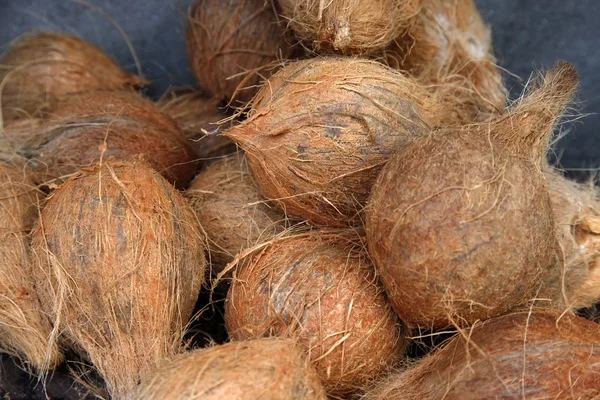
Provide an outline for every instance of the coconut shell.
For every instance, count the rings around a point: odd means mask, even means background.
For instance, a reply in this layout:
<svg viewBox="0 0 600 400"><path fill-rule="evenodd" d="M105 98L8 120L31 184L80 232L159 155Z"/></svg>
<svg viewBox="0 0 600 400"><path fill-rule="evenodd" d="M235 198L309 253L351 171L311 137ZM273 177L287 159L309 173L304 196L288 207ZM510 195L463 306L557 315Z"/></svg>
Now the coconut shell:
<svg viewBox="0 0 600 400"><path fill-rule="evenodd" d="M48 121L40 131L21 146L19 153L30 159L29 166L36 174L35 178L37 183L47 183L78 172L82 168L92 165L102 159L126 160L143 155L154 168L170 181L180 188L187 186L197 168L197 159L175 122L171 118L164 114L151 102L134 93L122 92L95 92L71 97L58 105L48 117Z"/></svg>
<svg viewBox="0 0 600 400"><path fill-rule="evenodd" d="M266 336L294 337L309 348L311 359L328 393L338 394L356 391L370 380L387 372L399 361L405 350L406 341L403 326L394 314L377 280L367 254L342 233L315 232L276 240L245 258L235 273L227 298L225 316L225 324L232 340L244 340Z"/></svg>
<svg viewBox="0 0 600 400"><path fill-rule="evenodd" d="M218 134L235 122L222 122L228 116L219 107L220 101L216 98L210 98L200 91L196 90L175 90L170 92L157 103L162 111L176 121L187 139L189 144L199 158L206 163L234 153L238 150L236 144L223 135Z"/></svg>
<svg viewBox="0 0 600 400"><path fill-rule="evenodd" d="M153 370L159 361L181 350L184 329L190 317L204 277L205 267L203 239L197 221L185 199L165 180L145 163L137 161L124 163L104 163L100 166L83 170L60 186L49 198L33 231L32 245L36 268L36 290L45 311L50 314L61 332L61 341L89 359L104 378L112 396L118 397L134 388L145 374Z"/></svg>
<svg viewBox="0 0 600 400"><path fill-rule="evenodd" d="M600 394L600 352L597 345L600 341L600 327L596 324L579 317L537 312L512 314L493 319L477 325L462 334L458 334L441 349L424 359L415 367L382 382L366 396L365 400L400 400L443 399L447 400L480 399L596 399Z"/></svg>
<svg viewBox="0 0 600 400"><path fill-rule="evenodd" d="M555 267L557 247L551 202L541 169L548 144L555 123L573 95L578 82L576 70L569 63L561 63L546 74L540 87L532 91L504 116L485 124L468 126L461 129L446 129L413 141L393 156L383 169L373 189L366 212L366 222L368 246L388 295L397 313L410 327L441 328L451 325L466 325L502 314L535 297L544 276Z"/></svg>
<svg viewBox="0 0 600 400"><path fill-rule="evenodd" d="M322 400L326 399L323 389L313 368L309 363L305 354L305 349L294 341L274 338L230 343L202 349L179 355L165 362L131 395L126 398L132 400L160 400L164 399L179 400L215 400L219 399L238 400L253 400L257 399L272 400L287 399Z"/></svg>
<svg viewBox="0 0 600 400"><path fill-rule="evenodd" d="M20 37L12 43L9 49L0 59L0 91L3 117L0 121L19 118L29 118L52 104L57 100L71 94L100 90L114 90L139 87L147 83L141 78L123 71L109 56L96 46L75 36L49 32L31 32Z"/></svg>
<svg viewBox="0 0 600 400"><path fill-rule="evenodd" d="M407 71L416 77L424 84L452 83L462 86L473 92L473 96L481 97L482 104L489 112L504 111L507 98L500 71L496 66L496 60L493 54L491 32L482 19L473 0L423 0L421 9L414 19L414 23L404 35L396 39L386 50L386 58L389 65L395 68Z"/></svg>
<svg viewBox="0 0 600 400"><path fill-rule="evenodd" d="M369 54L380 51L388 45L412 24L412 19L417 13L423 0L373 0L369 1L341 0L322 1L318 0L278 0L282 13L289 21L289 25L294 31L297 37L313 48L318 51L323 50L335 51L345 54Z"/></svg>
<svg viewBox="0 0 600 400"><path fill-rule="evenodd" d="M268 203L260 193L249 170L246 157L242 153L238 153L216 162L200 172L191 183L186 193L208 238L212 273L217 276L230 261L241 251L254 245L267 241L285 229L285 216L282 211L273 205Z"/></svg>
<svg viewBox="0 0 600 400"><path fill-rule="evenodd" d="M286 67L272 77L255 98L247 121L224 132L245 150L258 184L266 197L277 201L288 214L317 224L337 226L360 223L360 215L375 179L390 156L402 147L412 137L419 136L440 125L459 125L473 117L451 87L425 88L412 79L373 61L344 58L323 58L296 62Z"/></svg>
<svg viewBox="0 0 600 400"><path fill-rule="evenodd" d="M40 196L31 180L19 169L10 164L0 161L0 261L0 323L0 349L24 359L25 367L32 367L38 373L43 374L48 368L53 368L62 361L62 355L56 343L51 338L52 324L42 311L35 293L35 285L28 250L29 245L27 235L37 216L37 201Z"/></svg>
<svg viewBox="0 0 600 400"><path fill-rule="evenodd" d="M196 0L191 6L188 13L187 46L188 57L191 69L200 86L210 95L220 99L235 100L244 102L250 100L256 92L263 77L268 76L274 71L278 60L288 58L291 54L290 38L285 33L284 24L280 23L270 1L258 0Z"/></svg>

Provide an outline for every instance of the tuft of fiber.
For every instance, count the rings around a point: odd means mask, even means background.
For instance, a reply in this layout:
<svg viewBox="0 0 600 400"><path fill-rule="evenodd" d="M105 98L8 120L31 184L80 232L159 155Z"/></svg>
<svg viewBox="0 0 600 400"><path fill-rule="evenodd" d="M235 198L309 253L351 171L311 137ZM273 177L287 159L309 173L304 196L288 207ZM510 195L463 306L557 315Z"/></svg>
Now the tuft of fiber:
<svg viewBox="0 0 600 400"><path fill-rule="evenodd" d="M99 90L116 90L128 88L137 88L146 84L143 79L125 72L103 51L90 43L72 35L48 32L31 32L20 37L13 42L8 50L0 59L0 108L1 112L0 123L13 119L29 118L44 110L58 100L68 95Z"/></svg>
<svg viewBox="0 0 600 400"><path fill-rule="evenodd" d="M506 106L507 92L503 84L500 71L496 66L496 60L493 54L491 32L484 22L473 0L423 0L422 5L409 30L395 40L385 51L385 59L391 67L407 71L424 84L453 83L460 85L474 92L473 96L479 97L489 112L502 112Z"/></svg>
<svg viewBox="0 0 600 400"><path fill-rule="evenodd" d="M0 349L4 351L22 358L25 367L42 376L62 361L62 354L55 341L51 339L52 324L43 312L35 293L34 272L29 255L29 244L27 236L38 214L37 204L42 195L25 173L14 165L0 161L0 261L0 323Z"/></svg>
<svg viewBox="0 0 600 400"><path fill-rule="evenodd" d="M341 394L357 391L369 381L388 372L398 363L404 352L407 343L404 325L394 314L376 277L368 255L355 235L342 231L316 231L304 234L274 239L244 258L235 273L227 297L225 316L225 324L232 340L244 340L266 336L276 336L296 338L309 349L311 359L328 393Z"/></svg>
<svg viewBox="0 0 600 400"><path fill-rule="evenodd" d="M548 72L538 88L532 91L505 114L488 123L471 125L460 129L444 129L414 140L393 156L383 169L373 189L366 212L366 229L369 249L395 311L410 327L441 328L451 325L467 325L502 314L534 298L542 283L542 278L555 268L557 261L557 243L552 207L545 180L541 172L543 160L554 125L571 98L577 85L573 67L561 63Z"/></svg>
<svg viewBox="0 0 600 400"><path fill-rule="evenodd" d="M52 316L55 326L52 336L58 336L60 342L88 358L105 380L112 397L119 397L133 389L163 358L181 352L183 335L204 279L204 240L192 210L180 193L145 162L134 161L119 163L106 163L83 170L60 186L49 198L32 233L32 245L36 270L36 291L45 312Z"/></svg>
<svg viewBox="0 0 600 400"><path fill-rule="evenodd" d="M270 1L258 0L196 0L190 7L188 15L187 42L188 57L191 69L200 86L211 96L232 101L246 102L254 96L262 80L272 74L281 60L291 56L291 39L285 32L284 25L280 23Z"/></svg>
<svg viewBox="0 0 600 400"><path fill-rule="evenodd" d="M152 375L148 376L136 391L125 397L129 400L219 400L224 399L247 400L263 399L268 400L291 399L314 400L325 400L326 398L319 380L305 353L306 349L292 340L273 338L229 343L192 351L175 357L162 363Z"/></svg>
<svg viewBox="0 0 600 400"><path fill-rule="evenodd" d="M303 41L310 47L318 51L335 51L345 54L369 54L380 51L386 47L412 24L412 19L417 13L423 0L375 0L367 1L345 0L278 0L283 16L289 20L289 25L294 31L297 37Z"/></svg>
<svg viewBox="0 0 600 400"><path fill-rule="evenodd" d="M600 327L596 324L579 317L540 312L524 313L506 315L476 325L469 330L458 334L440 349L422 360L414 367L381 381L365 396L364 400L400 400L443 399L447 400L478 399L556 399L560 398L591 399L600 397L600 352L597 347L600 340Z"/></svg>

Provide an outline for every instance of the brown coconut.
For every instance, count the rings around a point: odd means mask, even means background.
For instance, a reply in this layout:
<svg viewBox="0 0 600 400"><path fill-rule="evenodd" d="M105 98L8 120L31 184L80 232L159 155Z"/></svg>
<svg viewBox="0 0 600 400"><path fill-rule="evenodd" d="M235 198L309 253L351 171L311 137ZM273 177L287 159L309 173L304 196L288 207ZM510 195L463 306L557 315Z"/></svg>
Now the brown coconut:
<svg viewBox="0 0 600 400"><path fill-rule="evenodd" d="M373 61L347 58L323 58L296 62L284 68L270 79L256 96L247 120L225 132L245 150L257 181L266 197L277 201L290 215L324 225L339 226L357 223L374 181L389 157L413 137L422 135L438 125L457 125L474 120L477 112L469 106L470 100L455 92L453 86L427 88L420 85L413 79Z"/></svg>
<svg viewBox="0 0 600 400"><path fill-rule="evenodd" d="M57 100L70 94L101 90L114 90L140 87L146 83L142 78L125 72L109 56L96 46L75 36L49 32L31 32L20 37L12 43L9 49L0 59L0 102L3 115L0 121L18 118L27 118L33 116Z"/></svg>
<svg viewBox="0 0 600 400"><path fill-rule="evenodd" d="M219 108L220 102L217 98L209 98L202 92L198 90L180 89L170 91L157 103L163 112L176 121L198 158L206 163L213 161L237 151L235 143L220 133L234 123L224 121L228 116Z"/></svg>
<svg viewBox="0 0 600 400"><path fill-rule="evenodd" d="M412 19L417 13L423 0L375 0L367 1L345 0L278 0L282 13L289 21L289 25L294 31L297 37L316 50L326 50L335 51L345 54L368 54L380 51L386 47L412 24Z"/></svg>
<svg viewBox="0 0 600 400"><path fill-rule="evenodd" d="M243 250L268 240L285 229L285 216L281 210L267 201L261 194L249 170L246 157L243 153L237 153L216 162L200 172L191 183L186 193L208 238L211 264L213 275L217 276L232 259Z"/></svg>
<svg viewBox="0 0 600 400"><path fill-rule="evenodd" d="M406 341L403 326L394 314L379 284L368 256L358 243L352 243L353 237L341 233L316 231L311 233L275 240L246 257L235 273L226 299L225 324L232 340L244 340L266 336L294 337L309 348L311 359L327 391L334 394L346 393L358 390L370 380L387 372L399 361L405 350Z"/></svg>
<svg viewBox="0 0 600 400"><path fill-rule="evenodd" d="M25 366L41 374L60 363L62 355L56 343L51 337L52 326L48 318L42 311L35 293L35 283L28 251L29 245L27 235L37 216L37 201L42 197L26 174L14 165L0 161L0 261L0 323L0 349L23 359Z"/></svg>
<svg viewBox="0 0 600 400"><path fill-rule="evenodd" d="M28 165L36 174L36 183L44 183L60 179L95 163L102 159L127 160L142 154L152 166L171 182L175 183L180 189L187 186L197 168L196 156L174 121L166 115L153 103L132 92L95 92L72 96L58 104L47 117L47 123L31 138L23 143L19 152L30 160Z"/></svg>
<svg viewBox="0 0 600 400"><path fill-rule="evenodd" d="M273 338L267 338L256 340L230 343L192 351L175 357L162 363L152 375L148 376L137 390L126 398L130 400L160 400L164 399L179 400L218 400L222 399L237 400L253 400L257 399L272 400L287 399L322 400L326 399L322 386L313 368L308 361L303 347L292 340Z"/></svg>
<svg viewBox="0 0 600 400"><path fill-rule="evenodd" d="M270 1L258 0L196 0L191 6L188 13L187 48L189 63L196 80L207 93L220 99L235 100L244 102L250 100L256 92L259 84L265 76L270 75L277 65L277 61L291 56L291 42L289 36L285 34L285 26L279 20Z"/></svg>
<svg viewBox="0 0 600 400"><path fill-rule="evenodd" d="M481 98L483 106L492 112L504 110L507 96L492 48L491 30L485 24L473 0L423 0L421 9L415 17L413 26L386 49L386 58L389 65L395 68L407 71L424 84L436 84L441 82L452 83L463 86L473 91L473 95Z"/></svg>
<svg viewBox="0 0 600 400"><path fill-rule="evenodd" d="M413 141L393 156L383 169L373 189L366 212L366 222L368 246L388 295L397 313L410 327L441 328L450 325L468 324L505 313L515 306L534 298L541 285L541 278L555 267L557 247L552 209L547 187L541 171L548 142L556 122L572 97L578 82L578 76L572 64L562 62L547 73L537 90L532 90L505 115L490 123L467 126L461 129L446 129Z"/></svg>
<svg viewBox="0 0 600 400"><path fill-rule="evenodd" d="M413 368L384 380L366 396L364 400L407 400L520 399L597 399L600 395L600 327L596 324L579 317L537 312L512 314L493 319L477 325L467 331L457 335L442 348L424 359Z"/></svg>
<svg viewBox="0 0 600 400"><path fill-rule="evenodd" d="M45 311L51 315L61 336L61 342L70 346L90 360L104 378L112 396L118 397L134 388L145 374L153 370L159 361L180 351L184 332L204 278L205 267L203 238L193 212L183 197L163 178L146 163L136 161L120 163L104 163L100 166L83 170L60 186L49 198L33 231L32 244L36 267L36 290Z"/></svg>

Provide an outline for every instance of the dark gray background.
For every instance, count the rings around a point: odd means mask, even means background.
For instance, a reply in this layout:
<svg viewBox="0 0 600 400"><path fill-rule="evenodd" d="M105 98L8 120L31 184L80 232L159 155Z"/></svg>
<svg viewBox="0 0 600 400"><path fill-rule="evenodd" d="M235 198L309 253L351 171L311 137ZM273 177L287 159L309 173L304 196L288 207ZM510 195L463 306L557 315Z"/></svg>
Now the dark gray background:
<svg viewBox="0 0 600 400"><path fill-rule="evenodd" d="M550 66L562 58L575 64L582 76L579 113L591 114L576 123L567 125L567 135L559 144L562 165L568 168L591 168L600 166L600 133L596 136L596 128L600 123L600 116L593 114L600 111L600 55L597 44L600 37L600 0L476 0L485 19L492 27L496 53L503 67L524 79L528 78L532 70ZM4 45L31 28L58 30L77 34L99 46L115 58L128 70L136 71L134 60L118 30L95 7L100 8L122 26L137 52L145 77L154 83L147 93L152 96L160 95L167 86L194 83L188 67L184 40L185 14L190 0L88 0L87 6L82 0L0 0L0 45ZM521 90L521 83L515 79L509 79L508 84L516 96Z"/></svg>

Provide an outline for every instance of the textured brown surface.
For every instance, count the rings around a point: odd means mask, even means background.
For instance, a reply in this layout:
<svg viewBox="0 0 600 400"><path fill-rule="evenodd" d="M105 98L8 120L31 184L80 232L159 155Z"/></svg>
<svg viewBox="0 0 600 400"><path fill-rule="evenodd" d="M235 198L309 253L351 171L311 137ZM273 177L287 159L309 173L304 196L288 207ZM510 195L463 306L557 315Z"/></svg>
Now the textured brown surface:
<svg viewBox="0 0 600 400"><path fill-rule="evenodd" d="M510 314L477 325L470 330L456 336L441 349L426 358L415 367L384 381L365 398L371 400L427 400L531 399L596 399L600 394L600 327L596 324L579 317L534 312L531 316L527 313Z"/></svg>
<svg viewBox="0 0 600 400"><path fill-rule="evenodd" d="M288 399L299 400L326 400L320 381L305 355L305 348L290 340L270 338L265 339L230 343L193 351L176 357L163 363L153 376L149 376L136 392L125 398L132 400L161 400L165 399L180 400L218 399L239 400L253 400L257 399L272 400Z"/></svg>
<svg viewBox="0 0 600 400"><path fill-rule="evenodd" d="M295 337L309 348L311 358L327 391L331 393L343 393L355 391L372 379L390 370L400 359L405 349L407 333L393 312L374 273L373 267L361 245L350 241L359 239L343 233L325 233L317 231L303 235L280 239L246 257L236 272L227 297L225 320L228 332L234 341L269 336Z"/></svg>
<svg viewBox="0 0 600 400"><path fill-rule="evenodd" d="M229 100L235 94L234 104L239 101L244 102L250 100L257 90L257 86L263 78L273 73L276 61L291 56L291 38L285 34L284 23L278 23L279 19L275 13L271 1L257 0L196 0L190 8L188 16L187 41L188 57L191 69L200 86L210 95ZM268 64L274 64L264 69Z"/></svg>
<svg viewBox="0 0 600 400"><path fill-rule="evenodd" d="M204 278L205 267L203 241L193 213L182 196L165 180L146 164L138 161L133 163L112 163L85 170L66 182L50 196L33 233L33 247L37 269L36 280L37 293L46 312L50 313L55 322L60 341L87 356L105 379L111 394L117 397L135 386L143 375L152 370L161 359L180 351L182 336Z"/></svg>

